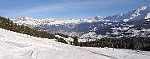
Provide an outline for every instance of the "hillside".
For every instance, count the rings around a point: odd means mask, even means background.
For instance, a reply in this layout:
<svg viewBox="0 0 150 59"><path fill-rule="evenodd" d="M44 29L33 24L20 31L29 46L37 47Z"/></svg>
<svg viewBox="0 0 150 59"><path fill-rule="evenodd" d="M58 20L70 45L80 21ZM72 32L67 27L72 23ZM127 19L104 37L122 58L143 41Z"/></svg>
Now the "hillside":
<svg viewBox="0 0 150 59"><path fill-rule="evenodd" d="M52 34L42 31L35 30L23 25L17 25L15 22L14 24L11 20L10 21L8 17L8 19L0 16L0 26L1 24L0 28L1 28L13 31L19 33L27 34L32 36L39 37L52 39L56 37Z"/></svg>
<svg viewBox="0 0 150 59"><path fill-rule="evenodd" d="M39 38L31 36L25 34L21 34L14 32L6 30L0 28L0 59L149 59L150 57L150 52L143 51L137 52L133 50L120 49L104 48L99 48L83 47L79 47L63 44L64 43L55 42L55 39L51 39L51 40L44 38Z"/></svg>

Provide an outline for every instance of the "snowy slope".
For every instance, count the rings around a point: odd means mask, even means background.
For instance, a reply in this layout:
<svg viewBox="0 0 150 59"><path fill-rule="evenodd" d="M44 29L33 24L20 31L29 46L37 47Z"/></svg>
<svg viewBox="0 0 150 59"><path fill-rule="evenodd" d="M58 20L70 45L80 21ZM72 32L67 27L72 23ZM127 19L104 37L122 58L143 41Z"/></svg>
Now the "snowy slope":
<svg viewBox="0 0 150 59"><path fill-rule="evenodd" d="M63 44L64 43L55 42L55 40L54 39L38 38L30 36L23 34L21 34L6 30L2 29L0 29L0 59L150 59L150 52L140 51L142 52L136 52L131 50L115 49L114 52L112 48L105 49L107 48L98 48L82 47L77 47L69 45Z"/></svg>

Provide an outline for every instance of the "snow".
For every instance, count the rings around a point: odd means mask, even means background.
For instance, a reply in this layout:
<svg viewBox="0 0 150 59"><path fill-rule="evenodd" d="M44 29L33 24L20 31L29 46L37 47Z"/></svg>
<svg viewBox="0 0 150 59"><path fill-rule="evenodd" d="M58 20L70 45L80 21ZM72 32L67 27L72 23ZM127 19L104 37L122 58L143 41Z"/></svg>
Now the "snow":
<svg viewBox="0 0 150 59"><path fill-rule="evenodd" d="M37 25L42 24L55 25L59 25L60 24L62 25L65 24L63 25L68 24L75 24L82 23L86 22L91 23L95 21L99 21L98 20L85 18L86 19L77 19L79 20L73 19L59 20L54 19L56 18L49 18L37 19L33 19L29 17L21 16L19 17L18 18L14 20L15 19L10 19L12 20L16 23L20 25L23 25L21 24L26 25L30 25L39 26Z"/></svg>
<svg viewBox="0 0 150 59"><path fill-rule="evenodd" d="M91 38L96 38L96 33L94 32L91 32L84 34L80 37L83 38L88 38L86 39Z"/></svg>
<svg viewBox="0 0 150 59"><path fill-rule="evenodd" d="M148 13L146 17L145 18L145 19L149 19L150 17L150 13Z"/></svg>
<svg viewBox="0 0 150 59"><path fill-rule="evenodd" d="M129 19L125 19L122 21L127 22L129 21Z"/></svg>
<svg viewBox="0 0 150 59"><path fill-rule="evenodd" d="M0 59L149 59L150 57L150 52L146 51L148 52L144 51L136 52L132 50L121 49L105 48L101 48L83 47L73 46L65 44L58 42L55 41L55 39L39 38L31 36L25 34L21 34L6 30L2 29L0 29Z"/></svg>
<svg viewBox="0 0 150 59"><path fill-rule="evenodd" d="M30 25L28 26L33 25L34 25L34 26L40 23L41 22L35 21L38 19L33 19L29 17L28 17L21 16L16 19L18 20L12 20L15 22L20 25L25 24L26 25Z"/></svg>
<svg viewBox="0 0 150 59"><path fill-rule="evenodd" d="M134 20L146 19L150 18L149 16L150 10L150 6L142 6L144 7L138 8L135 10L129 12L125 14L118 14L105 17L104 20L115 20L119 21L119 20L127 22L127 21Z"/></svg>
<svg viewBox="0 0 150 59"><path fill-rule="evenodd" d="M66 38L59 35L55 35L55 37L62 38L69 44L72 44L69 42L73 42L74 40L74 39L70 37Z"/></svg>

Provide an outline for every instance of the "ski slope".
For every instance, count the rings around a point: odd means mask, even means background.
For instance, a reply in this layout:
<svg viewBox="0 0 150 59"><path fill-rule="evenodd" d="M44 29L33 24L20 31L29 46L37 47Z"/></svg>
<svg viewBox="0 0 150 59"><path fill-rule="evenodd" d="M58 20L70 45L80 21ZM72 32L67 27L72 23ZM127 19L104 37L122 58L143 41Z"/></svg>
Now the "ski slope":
<svg viewBox="0 0 150 59"><path fill-rule="evenodd" d="M21 34L6 30L0 28L0 59L150 59L150 52L146 51L148 52L144 51L136 52L132 50L120 49L114 49L114 50L111 48L101 48L83 47L78 47L65 44L57 42L55 42L55 39L39 38L30 36L25 34Z"/></svg>

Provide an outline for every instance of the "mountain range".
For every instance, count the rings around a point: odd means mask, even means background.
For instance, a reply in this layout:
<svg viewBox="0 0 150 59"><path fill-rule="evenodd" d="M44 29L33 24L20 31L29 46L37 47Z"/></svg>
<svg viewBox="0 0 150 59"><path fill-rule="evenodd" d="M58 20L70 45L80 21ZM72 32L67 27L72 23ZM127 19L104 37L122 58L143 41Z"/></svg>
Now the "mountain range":
<svg viewBox="0 0 150 59"><path fill-rule="evenodd" d="M33 19L29 17L20 16L15 20L12 21L20 25L24 25L36 30L45 31L51 33L61 33L69 35L76 35L80 37L81 38L96 38L98 39L106 37L115 37L119 38L126 37L132 37L136 36L141 37L150 37L150 19L150 6L144 6L142 7L137 9L126 13L127 14L122 14L120 13L118 14L105 17L100 16L96 16L92 18L71 19L63 20L56 20L53 18L37 19Z"/></svg>

